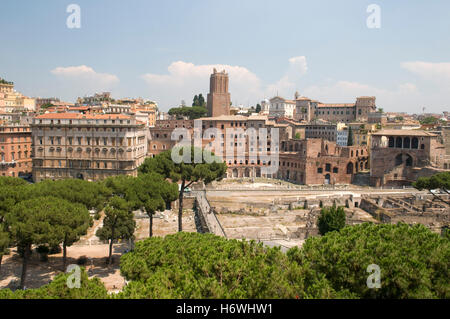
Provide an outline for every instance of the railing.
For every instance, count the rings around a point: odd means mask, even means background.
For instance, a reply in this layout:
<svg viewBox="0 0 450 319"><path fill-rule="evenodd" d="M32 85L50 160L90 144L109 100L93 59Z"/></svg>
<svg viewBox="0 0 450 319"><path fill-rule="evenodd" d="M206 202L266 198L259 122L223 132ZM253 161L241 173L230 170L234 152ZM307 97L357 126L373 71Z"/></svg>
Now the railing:
<svg viewBox="0 0 450 319"><path fill-rule="evenodd" d="M209 231L214 234L220 236L227 238L226 234L215 213L212 209L206 197L206 190L201 190L199 191L192 191L195 195L197 203L198 211L203 218Z"/></svg>

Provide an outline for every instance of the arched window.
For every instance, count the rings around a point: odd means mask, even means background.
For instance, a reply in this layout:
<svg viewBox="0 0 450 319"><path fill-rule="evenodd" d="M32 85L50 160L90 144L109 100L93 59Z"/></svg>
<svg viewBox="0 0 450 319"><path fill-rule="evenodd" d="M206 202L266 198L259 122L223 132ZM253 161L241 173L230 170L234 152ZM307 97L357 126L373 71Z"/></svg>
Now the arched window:
<svg viewBox="0 0 450 319"><path fill-rule="evenodd" d="M409 137L405 137L403 145L403 148L410 148L410 139Z"/></svg>
<svg viewBox="0 0 450 319"><path fill-rule="evenodd" d="M388 144L389 148L393 148L394 146L394 139L393 137L389 137Z"/></svg>
<svg viewBox="0 0 450 319"><path fill-rule="evenodd" d="M412 138L412 142L411 147L413 149L418 149L418 144L419 142L417 137L413 137L415 138Z"/></svg>
<svg viewBox="0 0 450 319"><path fill-rule="evenodd" d="M402 148L402 143L403 145L402 140L402 139L401 137L397 137L396 140L396 148Z"/></svg>
<svg viewBox="0 0 450 319"><path fill-rule="evenodd" d="M353 174L353 163L351 162L350 161L347 165L347 174Z"/></svg>

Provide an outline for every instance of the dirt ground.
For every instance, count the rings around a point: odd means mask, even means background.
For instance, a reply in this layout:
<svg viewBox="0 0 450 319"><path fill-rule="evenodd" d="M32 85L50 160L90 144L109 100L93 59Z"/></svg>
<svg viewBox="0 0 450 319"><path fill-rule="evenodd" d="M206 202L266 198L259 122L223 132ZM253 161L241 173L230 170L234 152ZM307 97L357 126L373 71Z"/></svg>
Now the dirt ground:
<svg viewBox="0 0 450 319"><path fill-rule="evenodd" d="M217 216L223 227L228 238L242 239L243 238L259 240L268 240L276 238L294 239L297 238L304 239L308 229L317 228L315 219L317 216L317 212L314 214L313 223L311 223L311 210L280 210L273 212L266 216L255 216L243 214L218 214ZM348 224L352 224L366 222L377 222L371 215L360 209L346 209L347 215L347 220Z"/></svg>
<svg viewBox="0 0 450 319"><path fill-rule="evenodd" d="M80 241L67 249L67 265L77 263L77 259L81 256L85 256L89 259L85 267L90 277L97 277L101 279L108 291L112 292L121 290L125 283L125 279L120 275L119 262L120 257L129 247L128 243L119 243L114 245L113 252L114 263L110 266L106 265L109 249L108 243L101 243L95 235L96 228L101 227L102 221L95 221L94 225ZM47 256L49 261L44 262L39 260L39 255L35 252L33 252L28 268L26 282L26 288L38 288L50 282L54 276L62 272L62 253ZM22 267L22 260L18 255L14 247L9 255L3 257L0 273L0 288L8 288L15 289L19 284ZM154 236L163 236L176 233L178 229L178 223L176 212L167 211L154 218L153 233ZM148 226L149 222L148 218L136 218L137 228L135 234L137 240L141 240L147 238L149 234ZM193 212L188 210L183 214L183 231L194 232L196 231Z"/></svg>

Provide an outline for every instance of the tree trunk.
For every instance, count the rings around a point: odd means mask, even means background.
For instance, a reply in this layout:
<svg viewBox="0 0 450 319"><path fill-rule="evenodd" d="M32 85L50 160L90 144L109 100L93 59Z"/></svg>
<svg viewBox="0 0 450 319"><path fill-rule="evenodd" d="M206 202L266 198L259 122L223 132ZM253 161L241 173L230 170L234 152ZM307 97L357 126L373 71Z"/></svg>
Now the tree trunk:
<svg viewBox="0 0 450 319"><path fill-rule="evenodd" d="M112 263L112 252L114 236L115 235L114 226L112 229L110 242L109 247L109 253L108 264L111 265Z"/></svg>
<svg viewBox="0 0 450 319"><path fill-rule="evenodd" d="M181 232L182 232L182 222L183 204L183 197L185 185L185 181L183 179L181 186L179 194L179 205L178 222L178 231Z"/></svg>
<svg viewBox="0 0 450 319"><path fill-rule="evenodd" d="M149 237L152 237L153 235L153 213L149 213Z"/></svg>
<svg viewBox="0 0 450 319"><path fill-rule="evenodd" d="M66 265L67 253L66 241L64 241L63 244L63 270L65 273L66 269Z"/></svg>
<svg viewBox="0 0 450 319"><path fill-rule="evenodd" d="M25 286L26 276L28 261L31 249L31 244L27 244L24 248L23 262L22 267L21 279L19 288L23 290Z"/></svg>
<svg viewBox="0 0 450 319"><path fill-rule="evenodd" d="M1 266L3 255L2 253L0 256L0 274L1 272Z"/></svg>
<svg viewBox="0 0 450 319"><path fill-rule="evenodd" d="M112 261L112 251L113 243L113 239L110 239L109 250L108 264L111 265Z"/></svg>

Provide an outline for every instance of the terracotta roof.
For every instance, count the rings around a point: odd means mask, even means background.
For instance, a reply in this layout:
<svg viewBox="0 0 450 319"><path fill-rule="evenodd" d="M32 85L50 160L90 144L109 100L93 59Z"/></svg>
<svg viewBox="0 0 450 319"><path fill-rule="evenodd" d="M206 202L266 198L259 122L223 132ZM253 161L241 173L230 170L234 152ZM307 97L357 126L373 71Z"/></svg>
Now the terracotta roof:
<svg viewBox="0 0 450 319"><path fill-rule="evenodd" d="M47 113L34 117L37 119L130 119L131 117L126 115L120 114L91 114L71 113Z"/></svg>
<svg viewBox="0 0 450 319"><path fill-rule="evenodd" d="M203 120L214 121L212 120L221 121L244 121L248 120L248 117L240 115L220 115L222 116L198 118L200 119L198 120Z"/></svg>
<svg viewBox="0 0 450 319"><path fill-rule="evenodd" d="M426 136L435 137L438 135L421 130L403 130L399 129L397 130L383 130L372 133L372 135L383 136L389 136L387 135L396 136Z"/></svg>
<svg viewBox="0 0 450 319"><path fill-rule="evenodd" d="M354 107L355 105L355 103L350 103L334 104L330 104L320 103L319 102L318 107Z"/></svg>
<svg viewBox="0 0 450 319"><path fill-rule="evenodd" d="M275 99L279 99L287 103L291 103L295 104L295 101L293 100L289 100L279 96L276 96L271 99L269 100L271 101Z"/></svg>
<svg viewBox="0 0 450 319"><path fill-rule="evenodd" d="M87 110L91 107L87 106L80 106L76 107L72 106L67 109L72 110Z"/></svg>

